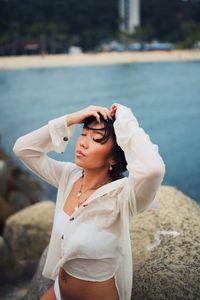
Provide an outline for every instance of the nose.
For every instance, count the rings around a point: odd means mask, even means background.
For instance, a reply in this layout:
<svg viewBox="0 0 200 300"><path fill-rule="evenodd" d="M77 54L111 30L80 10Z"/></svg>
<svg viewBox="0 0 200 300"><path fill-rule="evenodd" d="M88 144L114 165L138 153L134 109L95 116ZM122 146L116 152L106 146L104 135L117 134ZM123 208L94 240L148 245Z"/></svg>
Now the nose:
<svg viewBox="0 0 200 300"><path fill-rule="evenodd" d="M88 142L87 137L83 136L80 140L79 143L80 147L84 147L82 148L86 149L88 148Z"/></svg>

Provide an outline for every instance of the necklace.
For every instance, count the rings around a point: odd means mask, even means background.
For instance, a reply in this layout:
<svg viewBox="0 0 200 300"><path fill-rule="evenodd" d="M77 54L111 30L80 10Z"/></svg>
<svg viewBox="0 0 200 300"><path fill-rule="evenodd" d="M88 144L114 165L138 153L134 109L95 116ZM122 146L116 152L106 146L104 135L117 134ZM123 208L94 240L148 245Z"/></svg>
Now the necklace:
<svg viewBox="0 0 200 300"><path fill-rule="evenodd" d="M80 202L79 200L82 194L86 193L88 190L93 190L97 189L101 186L110 181L109 179L109 181L107 180L102 184L101 184L96 187L87 189L84 191L82 191L83 185L83 176L82 178L82 182L79 190L77 194L78 202L77 206L75 208L76 211L80 206L80 205L86 201L87 199L87 198Z"/></svg>

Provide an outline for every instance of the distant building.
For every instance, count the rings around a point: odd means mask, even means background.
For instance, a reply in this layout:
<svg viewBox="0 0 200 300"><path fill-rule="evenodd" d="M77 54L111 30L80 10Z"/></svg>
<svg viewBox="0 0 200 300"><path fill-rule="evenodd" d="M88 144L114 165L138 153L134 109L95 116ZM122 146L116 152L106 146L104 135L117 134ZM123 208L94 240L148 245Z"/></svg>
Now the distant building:
<svg viewBox="0 0 200 300"><path fill-rule="evenodd" d="M77 46L70 46L68 50L68 53L71 54L76 55L77 54L81 54L82 52L82 48Z"/></svg>
<svg viewBox="0 0 200 300"><path fill-rule="evenodd" d="M119 4L118 2L119 8L119 17L121 18L120 29L123 32L133 33L135 28L135 27L140 25L140 0L119 0Z"/></svg>

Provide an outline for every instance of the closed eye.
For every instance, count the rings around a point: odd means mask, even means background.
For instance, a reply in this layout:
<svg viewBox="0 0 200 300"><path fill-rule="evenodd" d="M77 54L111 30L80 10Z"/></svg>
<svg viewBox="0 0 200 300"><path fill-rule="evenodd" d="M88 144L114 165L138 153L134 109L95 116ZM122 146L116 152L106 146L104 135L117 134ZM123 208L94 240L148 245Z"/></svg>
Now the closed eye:
<svg viewBox="0 0 200 300"><path fill-rule="evenodd" d="M102 136L100 133L101 137L101 138L96 138L92 137L92 140L98 143L101 143L102 139ZM82 136L86 136L86 134L84 133L79 134ZM98 135L98 134L97 133L97 135Z"/></svg>

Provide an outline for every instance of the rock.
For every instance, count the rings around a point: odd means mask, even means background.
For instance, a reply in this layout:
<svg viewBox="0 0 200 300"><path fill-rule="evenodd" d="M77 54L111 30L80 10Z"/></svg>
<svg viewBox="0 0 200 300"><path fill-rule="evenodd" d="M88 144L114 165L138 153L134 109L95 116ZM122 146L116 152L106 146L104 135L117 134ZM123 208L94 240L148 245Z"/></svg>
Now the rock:
<svg viewBox="0 0 200 300"><path fill-rule="evenodd" d="M131 230L133 257L133 280L132 299L137 300L162 300L166 299L175 300L197 300L200 296L200 207L196 202L185 195L181 191L169 186L162 186L158 193L158 201L161 208L157 210L151 209L146 210L143 214L138 215L131 225Z"/></svg>
<svg viewBox="0 0 200 300"><path fill-rule="evenodd" d="M0 196L0 233L2 233L5 221L13 212L13 210L11 206L7 203L7 201Z"/></svg>
<svg viewBox="0 0 200 300"><path fill-rule="evenodd" d="M42 273L46 259L47 255L48 247L48 245L43 252L39 263L36 271L32 279L27 293L22 300L38 300L50 287L50 286L54 284L54 281L50 279L43 277Z"/></svg>
<svg viewBox="0 0 200 300"><path fill-rule="evenodd" d="M52 225L55 208L55 203L48 201L43 201L43 202L32 205L10 216L6 221L3 236L11 251L15 259L17 272L21 276L32 276L36 268L41 255L46 246L48 245L52 228Z"/></svg>
<svg viewBox="0 0 200 300"><path fill-rule="evenodd" d="M19 191L11 191L8 196L7 202L9 203L12 208L14 212L16 212L30 205L31 205L29 198L21 192Z"/></svg>
<svg viewBox="0 0 200 300"><path fill-rule="evenodd" d="M1 160L0 161L0 184L1 182L0 187L0 195L4 197L6 193L7 187L8 170L8 169L5 161Z"/></svg>
<svg viewBox="0 0 200 300"><path fill-rule="evenodd" d="M200 241L200 208L197 203L173 187L165 186L161 186L157 195L157 198L160 205L159 209L150 208L135 218L130 227L133 258L133 280L132 299L137 300L195 300L199 299L200 291ZM36 272L30 284L28 292L23 300L38 300L41 296L54 282L42 276L42 272L46 258L47 250L47 246L42 256ZM32 244L28 248L34 248ZM41 218L37 218L41 221Z"/></svg>
<svg viewBox="0 0 200 300"><path fill-rule="evenodd" d="M0 271L1 269L0 276L0 282L3 283L12 280L13 276L13 275L11 271L12 269L13 271L14 259L12 256L12 254L8 246L2 236L0 236Z"/></svg>
<svg viewBox="0 0 200 300"><path fill-rule="evenodd" d="M8 181L9 186L9 190L17 190L19 191L28 197L31 204L35 204L37 202L41 199L41 196L44 191L43 187L41 186L39 182L34 180L27 172L25 173L23 173L21 169L17 168L13 168L11 174L9 178L9 183Z"/></svg>
<svg viewBox="0 0 200 300"><path fill-rule="evenodd" d="M11 282L10 280L9 283L1 285L0 288L0 299L5 300L21 300L23 296L24 297L27 292L28 288L30 284L30 280L22 280L24 281L13 284L12 280Z"/></svg>

